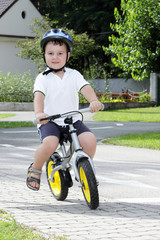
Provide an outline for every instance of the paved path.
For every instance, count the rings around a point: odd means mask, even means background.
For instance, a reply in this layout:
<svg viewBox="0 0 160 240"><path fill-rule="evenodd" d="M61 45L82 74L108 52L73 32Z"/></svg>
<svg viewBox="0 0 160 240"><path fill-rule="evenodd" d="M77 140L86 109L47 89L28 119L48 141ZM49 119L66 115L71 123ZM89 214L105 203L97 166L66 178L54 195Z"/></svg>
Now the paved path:
<svg viewBox="0 0 160 240"><path fill-rule="evenodd" d="M60 236L64 235L71 240L127 240L150 240L154 239L159 240L160 238L159 230L160 226L160 198L140 199L134 198L136 199L116 199L111 196L104 198L102 193L101 183L99 187L100 195L100 207L96 210L90 210L85 203L81 190L74 182L74 186L70 189L68 197L65 202L58 202L51 196L45 176L45 172L43 169L42 182L40 192L35 192L28 189L25 184L26 173L26 169L30 160L26 160L27 155L22 155L16 150L13 155L7 154L1 155L0 186L1 191L0 198L0 209L2 209L12 213L18 222L34 227L40 232L45 234L47 237L50 234L55 234ZM138 149L131 148L110 146L106 147L102 145L98 145L98 147L95 159L112 160L111 156L121 155L121 159L125 161L128 157L128 154L132 155L132 162ZM146 161L154 155L154 160L158 163L160 155L160 151L144 150L144 156L147 156ZM7 166L5 161L6 157L11 159L10 164ZM139 155L142 156L143 151L141 150Z"/></svg>
<svg viewBox="0 0 160 240"><path fill-rule="evenodd" d="M160 226L160 199L153 199L155 198L145 199L132 199L132 201L124 199L115 199L110 196L104 199L100 193L100 207L96 210L90 210L86 205L81 190L75 184L70 190L67 200L63 202L58 202L52 197L48 187L47 182L44 177L44 170L42 175L43 179L39 193L28 189L25 184L26 172L26 161L22 161L28 157L15 152L14 157L18 159L21 163L13 161L13 156L5 155L0 155L0 208L13 214L16 220L21 223L34 227L40 232L49 237L50 234L55 234L60 236L65 235L67 239L74 240L143 240L159 240L160 236L159 232ZM118 159L119 154L124 162L129 153L133 161L138 149L122 147L106 147L102 145L98 145L96 156L97 159L112 160L112 155L117 154L117 159ZM160 160L160 151L145 150L141 150L140 159L134 159L139 162L146 153L146 159L150 159L154 156L157 162ZM6 157L11 160L9 165L6 165ZM23 173L19 177L19 172Z"/></svg>
<svg viewBox="0 0 160 240"><path fill-rule="evenodd" d="M5 118L0 118L0 121L34 121L35 119L35 113L32 111L10 111L6 112L4 111L0 111L0 114L6 113L15 114L15 116L13 116ZM85 113L83 113L84 117L85 122L86 121L88 121L92 120L92 118L94 114L89 112Z"/></svg>

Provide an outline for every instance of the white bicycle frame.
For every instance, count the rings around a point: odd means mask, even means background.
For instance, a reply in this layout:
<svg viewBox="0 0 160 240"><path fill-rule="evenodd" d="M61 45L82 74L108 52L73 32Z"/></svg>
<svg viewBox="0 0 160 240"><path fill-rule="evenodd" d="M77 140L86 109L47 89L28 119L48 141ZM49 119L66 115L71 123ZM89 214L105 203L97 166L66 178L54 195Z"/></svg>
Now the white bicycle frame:
<svg viewBox="0 0 160 240"><path fill-rule="evenodd" d="M80 145L77 134L76 135L76 130L73 125L73 123L70 123L69 126L69 131L71 135L72 143L70 143L70 146L67 152L66 149L66 145L64 141L60 144L60 148L62 155L62 163L54 168L51 173L48 179L49 180L53 182L54 182L53 177L56 171L61 170L65 170L70 167L70 162L73 156L72 164L76 180L79 182L79 186L82 187L81 182L80 184L80 179L77 166L78 160L81 158L87 158L88 160L89 161L94 173L95 173L95 170L93 162L91 158L84 152L83 151ZM67 119L67 117L72 118L73 115L77 114L77 112L69 113L63 115L64 118L64 115ZM79 112L84 113L82 112L87 112L91 111L90 106L89 108L85 108L78 111Z"/></svg>

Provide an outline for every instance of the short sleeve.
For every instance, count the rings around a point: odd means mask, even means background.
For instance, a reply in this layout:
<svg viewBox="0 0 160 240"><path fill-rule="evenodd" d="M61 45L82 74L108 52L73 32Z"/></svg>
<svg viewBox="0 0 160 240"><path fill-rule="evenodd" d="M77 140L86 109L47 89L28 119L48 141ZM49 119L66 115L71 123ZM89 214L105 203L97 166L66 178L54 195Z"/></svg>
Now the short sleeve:
<svg viewBox="0 0 160 240"><path fill-rule="evenodd" d="M83 76L80 72L76 71L76 82L77 90L80 91L85 85L89 85L90 83L85 80Z"/></svg>
<svg viewBox="0 0 160 240"><path fill-rule="evenodd" d="M43 93L45 96L46 94L44 83L44 78L43 80L44 76L43 78L42 74L39 74L36 79L34 85L33 93L38 92L36 91Z"/></svg>

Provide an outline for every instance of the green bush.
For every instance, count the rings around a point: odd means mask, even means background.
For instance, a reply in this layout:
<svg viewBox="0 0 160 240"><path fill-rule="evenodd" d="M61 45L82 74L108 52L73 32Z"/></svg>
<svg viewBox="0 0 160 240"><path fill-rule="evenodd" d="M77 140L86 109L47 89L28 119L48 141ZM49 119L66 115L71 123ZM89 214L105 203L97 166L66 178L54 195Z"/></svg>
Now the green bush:
<svg viewBox="0 0 160 240"><path fill-rule="evenodd" d="M150 94L145 93L145 94L142 93L139 98L139 101L142 102L149 102L150 100Z"/></svg>
<svg viewBox="0 0 160 240"><path fill-rule="evenodd" d="M30 74L30 72L24 72L26 73L11 75L9 72L5 77L1 72L0 75L0 102L32 102L33 100L33 79Z"/></svg>
<svg viewBox="0 0 160 240"><path fill-rule="evenodd" d="M30 74L30 72L24 72L23 74L19 74L11 75L9 72L5 77L1 72L0 75L0 102L33 102L33 89L34 81ZM98 93L97 94L98 99L103 103L108 102L125 102L124 98L118 99L111 99L111 94L107 92L102 94ZM139 97L139 102L146 102L150 101L150 96L151 95L142 93ZM82 94L79 94L79 97L80 103L87 103L87 101ZM90 81L92 86L96 93L96 90L92 81ZM137 102L137 99L133 100Z"/></svg>

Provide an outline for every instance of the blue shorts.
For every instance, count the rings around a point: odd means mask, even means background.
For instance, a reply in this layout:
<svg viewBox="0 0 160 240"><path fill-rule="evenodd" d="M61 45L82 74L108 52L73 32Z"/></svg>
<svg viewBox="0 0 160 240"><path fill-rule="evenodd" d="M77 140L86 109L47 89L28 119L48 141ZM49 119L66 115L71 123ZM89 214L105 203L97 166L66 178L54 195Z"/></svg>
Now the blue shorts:
<svg viewBox="0 0 160 240"><path fill-rule="evenodd" d="M60 126L53 122L47 122L49 123L40 126L39 131L38 130L40 137L42 143L43 139L47 137L48 136L56 136L59 140L59 142L62 138L64 133L68 135L68 140L71 141L71 138L69 132L69 127L68 125L64 126ZM91 131L84 123L79 120L73 124L74 128L77 129L77 135L79 135L84 132L91 132Z"/></svg>

